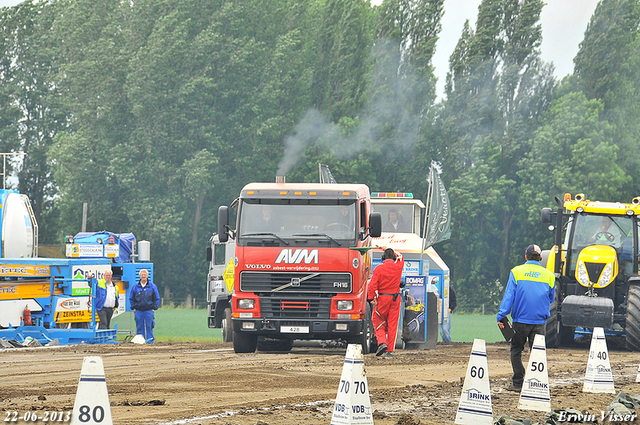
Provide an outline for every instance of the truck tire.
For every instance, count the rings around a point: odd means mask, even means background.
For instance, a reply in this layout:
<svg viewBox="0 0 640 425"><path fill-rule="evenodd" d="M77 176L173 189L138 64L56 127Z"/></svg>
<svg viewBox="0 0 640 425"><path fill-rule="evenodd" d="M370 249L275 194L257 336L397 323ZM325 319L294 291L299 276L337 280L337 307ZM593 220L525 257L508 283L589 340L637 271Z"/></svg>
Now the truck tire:
<svg viewBox="0 0 640 425"><path fill-rule="evenodd" d="M231 309L227 307L224 311L224 316L221 323L222 333L223 342L233 342L233 332L231 314Z"/></svg>
<svg viewBox="0 0 640 425"><path fill-rule="evenodd" d="M234 353L251 353L255 352L257 345L257 335L240 332L234 332L233 339Z"/></svg>
<svg viewBox="0 0 640 425"><path fill-rule="evenodd" d="M260 338L257 342L257 350L267 352L283 352L287 353L291 351L293 345L294 339L266 339Z"/></svg>
<svg viewBox="0 0 640 425"><path fill-rule="evenodd" d="M626 326L625 333L626 331L626 348L632 351L640 351L640 285L630 285L628 290L627 299Z"/></svg>
<svg viewBox="0 0 640 425"><path fill-rule="evenodd" d="M368 354L377 350L377 343L373 329L371 305L367 301L366 307L365 316L363 324L363 329L362 334L359 339L358 343L362 345L362 350L363 354Z"/></svg>

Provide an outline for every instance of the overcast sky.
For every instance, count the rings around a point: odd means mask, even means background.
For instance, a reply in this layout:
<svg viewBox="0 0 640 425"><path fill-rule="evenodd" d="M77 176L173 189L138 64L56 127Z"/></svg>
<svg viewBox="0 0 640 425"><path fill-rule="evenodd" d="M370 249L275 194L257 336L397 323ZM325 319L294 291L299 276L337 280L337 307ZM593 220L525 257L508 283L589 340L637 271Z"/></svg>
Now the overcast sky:
<svg viewBox="0 0 640 425"><path fill-rule="evenodd" d="M556 69L555 74L559 79L573 72L573 61L591 16L599 0L548 0L542 11L541 20L543 35L543 40L541 50L543 60L554 63ZM445 0L445 12L442 23L442 29L433 60L438 81L437 89L440 97L442 95L446 74L448 70L448 60L461 34L465 20L469 20L474 28L477 15L477 10L481 0ZM0 6L12 6L22 2L19 0L0 0ZM373 4L380 4L383 0L371 0Z"/></svg>
<svg viewBox="0 0 640 425"><path fill-rule="evenodd" d="M579 44L582 40L588 23L599 0L547 0L541 14L542 35L543 39L541 49L542 59L555 65L555 74L559 79L573 72L573 59L578 52ZM437 44L433 62L438 80L438 94L442 95L447 71L449 58L453 51L461 35L465 20L469 20L474 30L478 10L481 0L445 0L445 11L442 21L442 30ZM375 3L381 0L371 0Z"/></svg>

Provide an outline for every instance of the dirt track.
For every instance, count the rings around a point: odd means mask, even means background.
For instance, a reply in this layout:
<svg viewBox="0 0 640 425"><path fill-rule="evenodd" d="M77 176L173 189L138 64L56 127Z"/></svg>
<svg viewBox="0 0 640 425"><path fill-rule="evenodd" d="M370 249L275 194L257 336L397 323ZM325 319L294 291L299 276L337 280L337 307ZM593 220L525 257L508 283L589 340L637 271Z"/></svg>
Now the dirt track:
<svg viewBox="0 0 640 425"><path fill-rule="evenodd" d="M229 344L160 344L140 346L129 343L50 348L9 349L0 351L0 412L5 420L8 412L72 410L84 355L100 355L103 359L113 418L115 424L160 424L173 423L255 425L329 424L346 352L344 348L295 347L290 354L259 353L235 355ZM376 425L429 425L453 423L471 350L471 343L438 344L436 351L397 351L393 358L365 356L365 364ZM571 407L599 414L613 400L613 395L582 393L582 387L588 354L588 346L575 349L547 349L552 409ZM518 394L504 390L510 381L509 346L505 343L487 345L494 419L507 415L520 418L529 418L544 424L543 413L517 410ZM610 358L616 389L634 395L640 392L640 384L635 383L640 354L610 349ZM529 354L525 351L525 365Z"/></svg>

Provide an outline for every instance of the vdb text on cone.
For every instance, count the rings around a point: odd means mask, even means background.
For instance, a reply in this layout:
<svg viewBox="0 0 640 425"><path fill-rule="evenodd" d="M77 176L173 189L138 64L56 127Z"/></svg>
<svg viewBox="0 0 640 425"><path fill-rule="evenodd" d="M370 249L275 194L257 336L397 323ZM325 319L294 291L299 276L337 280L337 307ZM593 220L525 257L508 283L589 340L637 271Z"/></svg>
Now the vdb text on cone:
<svg viewBox="0 0 640 425"><path fill-rule="evenodd" d="M361 345L357 344L349 344L347 349L331 421L331 425L373 425L373 417L367 380L364 368L364 358Z"/></svg>

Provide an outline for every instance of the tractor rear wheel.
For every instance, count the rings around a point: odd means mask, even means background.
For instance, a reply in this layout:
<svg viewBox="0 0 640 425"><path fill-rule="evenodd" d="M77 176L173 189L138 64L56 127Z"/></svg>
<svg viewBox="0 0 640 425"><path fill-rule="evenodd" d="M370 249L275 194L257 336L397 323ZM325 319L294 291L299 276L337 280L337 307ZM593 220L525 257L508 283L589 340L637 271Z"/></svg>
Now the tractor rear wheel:
<svg viewBox="0 0 640 425"><path fill-rule="evenodd" d="M628 290L627 301L626 324L625 333L626 331L626 348L632 351L640 351L640 285L630 285Z"/></svg>

